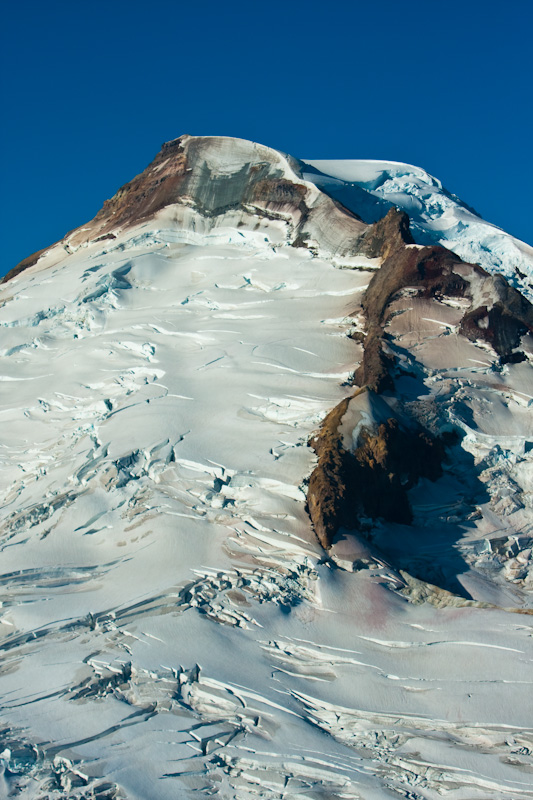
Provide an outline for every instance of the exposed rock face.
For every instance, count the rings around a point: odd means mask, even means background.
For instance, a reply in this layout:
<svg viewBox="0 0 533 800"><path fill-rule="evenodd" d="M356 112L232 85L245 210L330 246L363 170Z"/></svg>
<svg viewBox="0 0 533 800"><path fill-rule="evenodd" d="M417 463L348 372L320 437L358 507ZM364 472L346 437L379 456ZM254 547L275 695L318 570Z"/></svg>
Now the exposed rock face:
<svg viewBox="0 0 533 800"><path fill-rule="evenodd" d="M384 259L397 250L402 249L405 244L413 244L414 240L409 230L409 219L407 214L394 207L388 211L386 215L371 226L365 234L361 242L361 252L371 258L379 257Z"/></svg>
<svg viewBox="0 0 533 800"><path fill-rule="evenodd" d="M310 443L318 457L318 464L310 477L307 496L308 509L317 537L325 550L330 545L334 535L347 515L345 509L352 487L347 487L348 455L342 446L340 427L341 421L348 407L349 399L345 399L329 413L323 422L319 433Z"/></svg>
<svg viewBox="0 0 533 800"><path fill-rule="evenodd" d="M480 298L476 296L471 308L464 316L461 322L461 332L471 340L482 339L488 342L500 357L501 363L515 362L523 359L523 354L513 353L520 345L521 336L533 330L533 307L529 301L515 289L500 275L495 276L486 276Z"/></svg>
<svg viewBox="0 0 533 800"><path fill-rule="evenodd" d="M355 530L360 529L362 520L369 518L381 518L394 522L409 523L412 517L407 492L421 476L434 480L442 474L441 464L444 454L443 444L418 426L405 427L397 418L391 416L375 425L362 427L354 449L346 449L343 440L343 420L349 408L350 399L345 399L325 419L318 435L310 442L318 456L318 464L310 477L307 500L309 513L319 540L325 549L329 547L340 527ZM355 393L355 398L371 390L363 389Z"/></svg>
<svg viewBox="0 0 533 800"><path fill-rule="evenodd" d="M25 270L35 265L41 256L47 252L50 248L43 248L24 259L5 275L0 282L1 283L5 283L18 275Z"/></svg>
<svg viewBox="0 0 533 800"><path fill-rule="evenodd" d="M391 205L397 205L409 215L411 231L417 243L427 245L442 245L455 253L468 263L477 263L492 273L499 272L505 275L506 279L533 301L533 282L531 276L533 265L533 247L520 241L481 218L473 208L447 190L438 179L416 166L384 161L306 161L306 177L351 209L359 213L366 222L373 223L386 215Z"/></svg>
<svg viewBox="0 0 533 800"><path fill-rule="evenodd" d="M62 256L81 246L115 236L117 232L153 218L165 208L174 207L176 221L194 230L205 231L226 224L259 228L263 219L281 221L286 242L345 258L359 251L359 242L368 227L353 213L299 177L299 167L295 160L269 148L248 141L218 137L197 137L183 136L165 144L149 166L108 200L92 221L66 235L58 245ZM17 265L3 280L9 280L38 261L51 248L45 248Z"/></svg>
<svg viewBox="0 0 533 800"><path fill-rule="evenodd" d="M461 332L472 339L482 339L490 343L505 362L511 359L512 350L519 346L520 336L533 329L533 305L500 275L492 276L477 265L467 265L453 253L440 246L421 247L414 244L409 231L409 221L407 215L392 208L385 218L371 227L360 243L365 254L383 257L382 267L374 274L362 303L367 321L367 339L364 359L355 376L358 385L369 385L378 391L391 387L388 373L390 364L382 350L383 327L391 300L402 290L411 287L418 287L420 296L433 297L468 298L472 306L465 314L461 323Z"/></svg>
<svg viewBox="0 0 533 800"><path fill-rule="evenodd" d="M394 358L386 347L386 328L390 318L390 305L405 291L412 292L413 299L462 301L470 304L460 320L459 332L471 340L484 340L496 351L501 363L518 363L525 358L523 353L515 352L524 334L533 330L533 308L527 299L509 285L501 275L491 276L478 265L466 264L453 253L440 246L420 246L413 243L407 214L392 208L384 218L371 226L361 239L360 248L365 257L382 258L382 265L374 274L362 300L362 307L366 320L363 360L353 375L355 383L377 393L394 392ZM441 475L445 449L444 444L423 427L407 429L400 416L383 420L372 428L363 429L354 452L348 452L343 448L340 426L348 405L344 400L326 419L319 434L312 443L319 459L309 483L308 508L318 537L325 549L330 546L339 528L358 529L362 518L368 517L408 523L412 520L407 492L421 476L434 480Z"/></svg>
<svg viewBox="0 0 533 800"><path fill-rule="evenodd" d="M355 381L360 385L368 385L378 392L392 388L389 375L390 363L382 347L383 329L389 304L398 292L408 287L419 287L425 296L443 295L464 297L468 283L452 269L454 264L462 263L454 254L440 247L419 247L407 241L408 225L407 217L394 209L386 216L391 218L381 229L380 233L372 242L381 242L381 252L384 256L382 267L374 274L362 303L367 321L367 342L363 361L355 375ZM383 237L383 231L388 231L394 244L390 244Z"/></svg>
<svg viewBox="0 0 533 800"><path fill-rule="evenodd" d="M445 452L442 444L424 430L407 430L396 419L391 417L374 431L367 429L362 430L359 444L350 462L350 485L357 486L360 499L354 509L358 515L363 514L372 518L382 517L389 521L410 522L412 517L407 492L421 476L435 481L442 473L441 463Z"/></svg>

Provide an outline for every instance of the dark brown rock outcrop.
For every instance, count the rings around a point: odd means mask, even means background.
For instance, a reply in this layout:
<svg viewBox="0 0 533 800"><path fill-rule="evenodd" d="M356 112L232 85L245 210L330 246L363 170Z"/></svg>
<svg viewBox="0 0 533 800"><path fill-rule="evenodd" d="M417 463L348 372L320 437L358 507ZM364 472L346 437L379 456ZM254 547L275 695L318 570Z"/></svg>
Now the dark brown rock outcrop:
<svg viewBox="0 0 533 800"><path fill-rule="evenodd" d="M533 306L515 289L509 285L501 275L489 277L493 302L490 308L486 305L481 305L470 309L464 316L461 322L461 333L471 340L481 339L488 342L500 357L500 362L505 363L523 360L523 354L514 352L520 345L522 335L533 332Z"/></svg>
<svg viewBox="0 0 533 800"><path fill-rule="evenodd" d="M383 257L382 266L374 275L364 296L362 304L367 323L367 332L363 361L355 373L354 380L360 386L367 385L379 392L392 388L390 373L391 360L383 351L384 328L390 303L404 289L417 288L422 297L470 298L473 306L465 314L461 323L461 332L469 338L485 340L493 347L503 363L517 358L513 352L519 345L522 334L533 331L533 306L500 275L492 276L476 264L466 264L454 253L440 246L419 246L414 244L408 228L409 222L407 215L392 208L385 218L372 226L363 238L361 245L365 255ZM491 305L475 305L478 284L489 298Z"/></svg>
<svg viewBox="0 0 533 800"><path fill-rule="evenodd" d="M316 534L324 549L328 548L345 515L344 510L349 489L346 479L347 467L347 454L342 446L342 438L338 428L348 406L349 398L346 398L331 411L324 420L317 436L309 442L318 456L318 464L310 476L307 495L307 508Z"/></svg>
<svg viewBox="0 0 533 800"><path fill-rule="evenodd" d="M444 448L441 442L419 427L406 428L393 416L373 428L362 428L357 447L352 452L344 449L340 428L351 398L346 398L333 409L325 419L318 434L310 443L318 457L318 463L309 480L307 499L308 511L318 539L324 548L328 549L339 529L359 530L365 518L382 518L391 522L410 523L412 515L407 492L423 476L435 481L442 473L442 461L444 457Z"/></svg>
<svg viewBox="0 0 533 800"><path fill-rule="evenodd" d="M482 339L491 345L503 363L523 360L525 356L516 350L524 333L533 332L533 306L500 275L492 276L478 265L465 263L451 251L439 246L421 246L414 244L409 229L409 218L402 212L392 208L383 219L371 226L361 240L361 251L369 257L382 257L382 266L373 275L362 302L366 323L363 358L354 375L354 383L378 393L394 391L393 368L396 360L385 347L385 331L391 303L406 289L423 298L441 300L462 298L472 303L460 323L460 333L473 340ZM444 443L422 428L413 429L393 417L361 432L356 451L346 452L339 428L349 402L344 400L327 416L319 433L311 443L318 455L318 463L309 480L308 505L309 513L320 542L327 550L340 527L357 530L365 517L408 523L412 516L407 492L422 476L435 481L441 474L445 450Z"/></svg>
<svg viewBox="0 0 533 800"><path fill-rule="evenodd" d="M385 219L375 224L365 237L365 241L371 245L370 252L384 258L381 268L375 273L363 298L362 306L367 322L367 336L365 342L363 360L354 377L356 383L361 386L366 385L379 392L392 388L390 373L391 360L383 351L383 337L388 307L393 298L403 289L410 287L418 287L425 296L447 295L463 297L468 287L468 282L453 270L454 265L462 263L455 254L439 246L421 247L413 244L408 228L408 216L392 208ZM390 243L383 237L388 234L392 238Z"/></svg>
<svg viewBox="0 0 533 800"><path fill-rule="evenodd" d="M391 417L374 431L363 428L358 446L348 464L348 476L350 487L358 487L351 502L351 514L373 518L382 518L388 521L408 523L413 519L407 492L422 476L434 481L441 476L444 448L440 442L422 429L405 429L397 419Z"/></svg>
<svg viewBox="0 0 533 800"><path fill-rule="evenodd" d="M25 270L35 265L41 256L47 252L51 248L44 248L32 254L21 261L3 277L0 283L4 283L12 279Z"/></svg>
<svg viewBox="0 0 533 800"><path fill-rule="evenodd" d="M387 258L391 253L407 244L413 244L414 240L410 231L408 215L394 206L384 217L370 227L361 240L360 252L370 258L379 257L383 259Z"/></svg>

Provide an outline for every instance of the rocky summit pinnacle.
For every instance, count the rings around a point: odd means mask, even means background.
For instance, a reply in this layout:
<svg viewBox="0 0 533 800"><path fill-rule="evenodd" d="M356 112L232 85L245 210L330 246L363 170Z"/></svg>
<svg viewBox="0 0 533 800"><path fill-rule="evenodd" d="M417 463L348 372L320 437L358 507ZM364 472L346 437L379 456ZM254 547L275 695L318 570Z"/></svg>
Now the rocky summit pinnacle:
<svg viewBox="0 0 533 800"><path fill-rule="evenodd" d="M527 690L531 681L533 585L533 250L485 221L422 169L390 161L305 161L241 139L183 136L164 145L150 165L106 202L94 219L14 267L0 287L2 441L0 467L2 565L0 783L5 797L146 800L211 796L232 800L379 800L386 797L530 800L533 744Z"/></svg>

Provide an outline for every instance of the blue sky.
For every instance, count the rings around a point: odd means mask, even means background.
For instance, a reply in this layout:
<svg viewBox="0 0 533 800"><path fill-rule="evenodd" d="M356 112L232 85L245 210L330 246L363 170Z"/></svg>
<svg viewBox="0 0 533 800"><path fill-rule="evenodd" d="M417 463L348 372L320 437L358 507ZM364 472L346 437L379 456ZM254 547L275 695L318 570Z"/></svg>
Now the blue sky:
<svg viewBox="0 0 533 800"><path fill-rule="evenodd" d="M426 169L488 219L533 245L533 85L532 54L533 4L524 0L505 2L372 2L300 2L189 2L117 0L21 2L3 4L1 49L3 124L1 128L2 184L2 273L30 253L48 245L93 216L107 198L148 164L163 142L184 133L236 136L251 139L303 158L375 158L410 162Z"/></svg>

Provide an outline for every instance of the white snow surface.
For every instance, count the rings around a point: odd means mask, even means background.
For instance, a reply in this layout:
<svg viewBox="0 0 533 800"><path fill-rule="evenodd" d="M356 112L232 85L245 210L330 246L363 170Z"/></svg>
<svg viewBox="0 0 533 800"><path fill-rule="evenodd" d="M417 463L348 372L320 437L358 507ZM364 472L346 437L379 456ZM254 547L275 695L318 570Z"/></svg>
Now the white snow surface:
<svg viewBox="0 0 533 800"><path fill-rule="evenodd" d="M224 799L375 800L386 798L484 800L532 798L531 769L533 746L531 617L492 608L415 606L391 589L396 579L388 567L349 572L325 562L305 510L305 482L316 460L306 442L328 410L354 390L345 383L361 356L360 346L346 335L355 325L352 313L371 277L371 271L343 269L283 242L275 223L262 220L258 231L227 228L203 235L169 226L169 213L107 241L89 245L51 267L41 263L2 287L0 315L2 368L0 476L2 495L1 569L3 586L0 663L4 750L0 754L0 794L55 798L104 796L104 783L131 800L159 800L213 796Z"/></svg>
<svg viewBox="0 0 533 800"><path fill-rule="evenodd" d="M531 299L533 295L533 247L517 239L496 226L484 220L472 209L444 188L441 182L419 167L399 162L372 160L303 160L320 174L304 172L304 177L326 191L344 189L342 202L347 203L350 188L358 187L377 199L398 207L409 215L414 239L421 244L439 244L453 251L467 262L479 264L491 273L499 272ZM364 201L359 193L354 198L353 210L358 211L366 222L372 222L386 212L386 206L379 212L371 211L372 218L366 218Z"/></svg>

